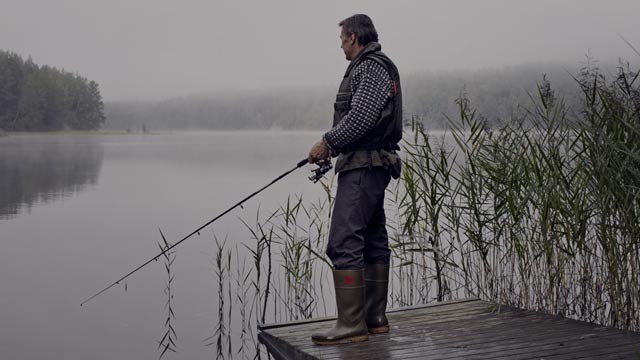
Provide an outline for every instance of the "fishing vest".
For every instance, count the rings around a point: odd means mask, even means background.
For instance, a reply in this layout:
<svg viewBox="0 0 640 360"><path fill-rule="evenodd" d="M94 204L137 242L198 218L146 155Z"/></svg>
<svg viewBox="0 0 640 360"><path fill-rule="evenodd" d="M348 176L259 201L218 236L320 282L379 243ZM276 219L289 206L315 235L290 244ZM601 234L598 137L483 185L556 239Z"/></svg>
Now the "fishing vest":
<svg viewBox="0 0 640 360"><path fill-rule="evenodd" d="M381 50L381 46L376 42L370 42L349 64L339 88L334 106L333 128L350 112L352 96L350 84L355 68L366 59L372 60L381 65L387 72L393 82L393 96L389 99L380 113L374 127L355 143L349 145L340 151L343 154L350 152L362 150L399 150L398 144L402 137L402 97L399 74L395 65Z"/></svg>

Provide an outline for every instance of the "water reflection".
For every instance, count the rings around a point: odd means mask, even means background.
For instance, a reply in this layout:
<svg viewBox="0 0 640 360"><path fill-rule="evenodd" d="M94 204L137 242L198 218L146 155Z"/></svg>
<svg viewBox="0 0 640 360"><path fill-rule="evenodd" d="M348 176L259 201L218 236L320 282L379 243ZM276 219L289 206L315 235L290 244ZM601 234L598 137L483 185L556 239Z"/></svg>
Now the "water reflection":
<svg viewBox="0 0 640 360"><path fill-rule="evenodd" d="M161 259L120 286L105 293L83 308L80 302L158 252L159 226L171 243L223 211L294 165L321 134L315 133L212 132L138 135L12 135L0 139L0 176L2 216L16 219L0 220L0 325L0 351L2 359L141 359L158 358L162 350L157 346L168 329L164 326L167 314L165 284L168 277ZM280 249L273 248L273 275L266 307L263 294L268 273L266 249L261 270L259 287L253 285L256 242L239 218L254 224L258 207L271 214L291 193L304 193L311 201L323 194L323 189L307 180L308 169L301 169L226 216L179 248L172 269L171 310L175 311L176 354L167 350L162 360L215 358L220 344L220 357L253 359L262 349L254 342L257 319L261 321L264 313L253 300L257 291L268 322L287 319L275 316L274 305L289 310L273 299L295 297L296 291L288 295L285 278L275 287ZM215 234L228 241L221 256L224 261L221 270L216 266ZM223 282L214 281L217 271L224 271ZM223 316L219 313L220 289L222 294ZM78 196L68 197L82 190L88 190ZM233 249L232 260L226 255Z"/></svg>
<svg viewBox="0 0 640 360"><path fill-rule="evenodd" d="M38 204L51 202L74 195L97 183L103 160L103 149L97 137L88 136L30 135L16 135L0 138L0 219L7 219L14 218L25 211L29 211Z"/></svg>

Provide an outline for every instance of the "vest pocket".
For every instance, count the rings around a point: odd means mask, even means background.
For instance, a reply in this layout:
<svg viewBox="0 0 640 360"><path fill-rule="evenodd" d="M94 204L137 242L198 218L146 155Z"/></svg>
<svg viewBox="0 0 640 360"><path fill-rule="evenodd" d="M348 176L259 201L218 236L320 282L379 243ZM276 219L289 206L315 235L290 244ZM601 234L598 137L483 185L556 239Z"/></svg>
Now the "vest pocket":
<svg viewBox="0 0 640 360"><path fill-rule="evenodd" d="M339 92L336 96L336 100L334 104L334 110L339 111L351 110L350 109L351 92Z"/></svg>

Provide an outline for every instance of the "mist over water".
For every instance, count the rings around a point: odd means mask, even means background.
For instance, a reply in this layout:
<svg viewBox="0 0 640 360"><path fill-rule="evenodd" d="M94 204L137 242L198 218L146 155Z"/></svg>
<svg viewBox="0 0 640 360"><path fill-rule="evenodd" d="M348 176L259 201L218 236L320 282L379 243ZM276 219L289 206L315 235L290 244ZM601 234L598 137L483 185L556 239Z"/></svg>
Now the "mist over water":
<svg viewBox="0 0 640 360"><path fill-rule="evenodd" d="M8 359L137 359L158 357L157 345L163 333L165 297L163 293L165 276L161 262L151 264L128 280L126 293L123 286L117 286L82 307L80 302L158 253L159 227L172 243L292 167L305 156L309 147L321 134L312 132L205 132L143 135L31 135L0 138L3 187L9 186L7 179L34 186L12 187L14 196L3 196L0 205L5 214L0 220L0 324L0 357ZM321 185L308 182L305 168L298 170L246 204L243 209L237 209L179 247L175 264L174 303L179 352L175 358L213 358L216 349L204 346L204 339L212 335L217 319L217 285L214 279L214 235L231 247L249 240L250 234L238 218L252 222L259 206L264 214L274 209L291 194L302 193L309 199L322 195Z"/></svg>
<svg viewBox="0 0 640 360"><path fill-rule="evenodd" d="M413 115L430 130L446 128L448 116L457 114L456 97L464 92L492 128L512 119L528 106L544 73L569 106L578 104L582 94L572 76L578 75L587 54L602 62L603 73L611 78L619 57L637 64L640 57L620 36L639 49L638 26L639 0L544 0L533 2L502 0L464 1L376 1L370 0L307 2L287 0L265 2L171 1L20 0L3 2L0 13L0 50L13 52L42 66L54 66L98 82L108 118L102 130L131 131L129 135L0 134L0 359L157 359L159 342L165 330L165 274L162 262L154 263L82 307L79 303L158 253L159 228L173 243L296 164L330 124L335 92L347 65L340 47L338 21L355 13L370 14L378 30L383 50L396 62L401 74L407 119ZM219 310L215 264L216 238L251 261L242 243L252 236L240 220L254 224L257 211L268 213L297 193L310 200L324 196L321 186L308 181L306 169L300 169L177 248L173 302L178 353L166 358L211 359L216 353L204 340L214 334ZM205 130L201 132L162 133L161 131ZM232 338L237 340L238 329L231 328Z"/></svg>

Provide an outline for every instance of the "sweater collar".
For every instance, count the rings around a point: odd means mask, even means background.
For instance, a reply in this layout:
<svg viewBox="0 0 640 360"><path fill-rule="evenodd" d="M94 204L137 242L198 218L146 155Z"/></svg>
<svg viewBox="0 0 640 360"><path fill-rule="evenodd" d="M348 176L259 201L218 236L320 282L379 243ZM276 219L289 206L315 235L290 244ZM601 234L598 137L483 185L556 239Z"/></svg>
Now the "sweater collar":
<svg viewBox="0 0 640 360"><path fill-rule="evenodd" d="M352 69L360 63L365 56L369 54L374 52L381 51L381 46L379 43L375 42L372 41L363 48L350 63L345 73L345 78L349 74Z"/></svg>

